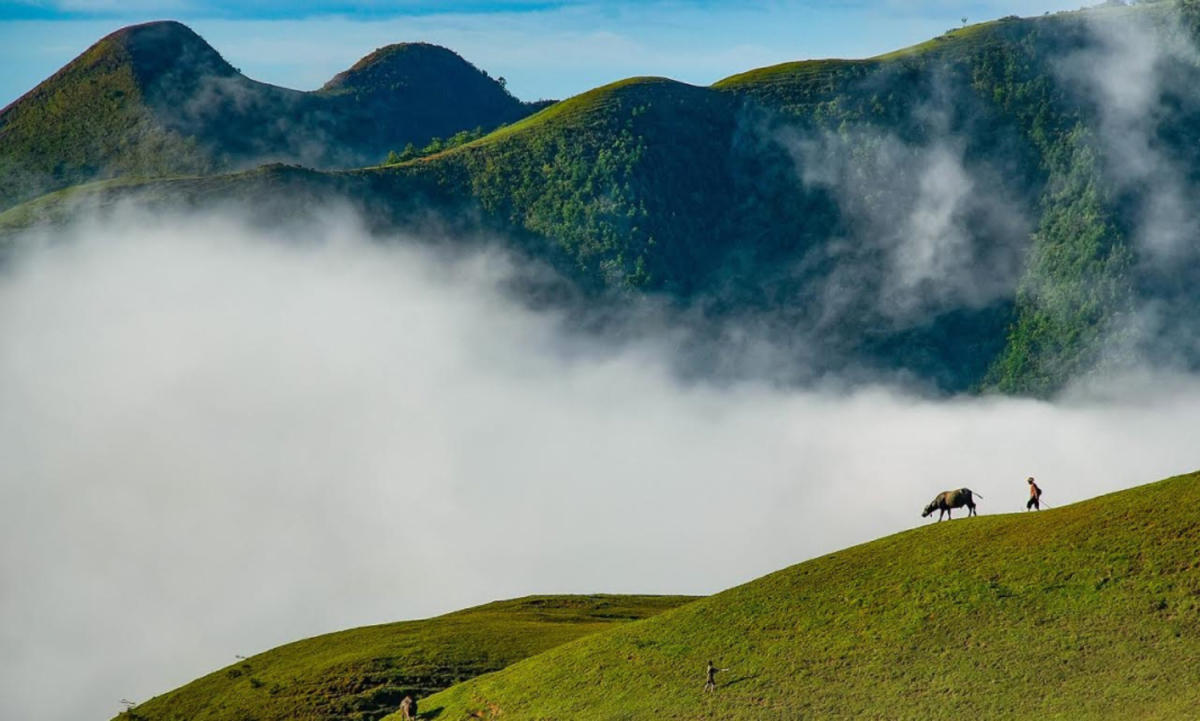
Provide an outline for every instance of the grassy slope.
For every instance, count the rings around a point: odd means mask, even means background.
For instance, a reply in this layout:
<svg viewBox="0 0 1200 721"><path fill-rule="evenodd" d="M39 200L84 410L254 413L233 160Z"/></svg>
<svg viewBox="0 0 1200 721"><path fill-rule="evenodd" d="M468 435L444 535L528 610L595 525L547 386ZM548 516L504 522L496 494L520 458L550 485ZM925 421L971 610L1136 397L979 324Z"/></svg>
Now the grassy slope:
<svg viewBox="0 0 1200 721"><path fill-rule="evenodd" d="M1191 474L1042 513L988 516L930 525L801 564L652 619L563 646L490 675L454 687L427 700L423 708L443 721L472 718L535 719L698 719L906 718L1173 719L1192 717L1200 703L1200 688L1195 682L1200 647L1200 474ZM730 670L718 676L723 685L714 696L701 694L704 664L709 659Z"/></svg>
<svg viewBox="0 0 1200 721"><path fill-rule="evenodd" d="M134 712L118 716L124 721L142 719L149 721L253 719L257 721L324 721L373 719L395 710L406 693L420 697L480 674L490 672L563 643L634 620L646 618L695 600L688 597L642 596L548 596L497 602L431 619L360 628L302 640L254 656L139 705Z"/></svg>
<svg viewBox="0 0 1200 721"><path fill-rule="evenodd" d="M106 37L64 68L0 112L0 209L47 192L94 179L122 175L144 177L176 172L208 172L215 167L191 142L159 125L144 102L132 59L122 36Z"/></svg>

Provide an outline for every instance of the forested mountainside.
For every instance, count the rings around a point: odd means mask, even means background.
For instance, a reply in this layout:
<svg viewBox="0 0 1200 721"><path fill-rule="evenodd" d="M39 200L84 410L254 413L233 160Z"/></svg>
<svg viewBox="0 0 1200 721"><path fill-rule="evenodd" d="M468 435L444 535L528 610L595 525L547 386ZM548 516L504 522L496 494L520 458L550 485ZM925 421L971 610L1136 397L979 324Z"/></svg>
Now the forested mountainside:
<svg viewBox="0 0 1200 721"><path fill-rule="evenodd" d="M988 390L1045 396L1088 374L1142 361L1195 364L1197 247L1193 189L1200 174L1197 38L1200 8L1189 0L1118 6L1026 19L1011 18L955 30L914 48L867 60L804 61L755 70L701 88L659 78L636 78L591 90L469 143L397 164L335 173L273 168L212 179L110 184L42 199L2 216L9 229L60 216L83 198L104 202L133 195L193 207L237 199L260 214L280 202L276 182L308 197L349 198L380 228L406 227L437 213L449 229L492 231L522 252L548 262L587 294L628 299L650 296L709 320L716 336L734 324L752 329L794 354L798 381L831 373L903 373L949 391Z"/></svg>

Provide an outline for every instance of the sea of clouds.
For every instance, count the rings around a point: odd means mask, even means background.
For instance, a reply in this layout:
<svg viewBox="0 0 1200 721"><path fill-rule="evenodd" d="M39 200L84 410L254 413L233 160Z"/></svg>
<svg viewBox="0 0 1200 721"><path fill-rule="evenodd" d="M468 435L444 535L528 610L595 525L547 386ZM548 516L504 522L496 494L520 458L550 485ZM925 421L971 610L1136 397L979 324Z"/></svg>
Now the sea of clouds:
<svg viewBox="0 0 1200 721"><path fill-rule="evenodd" d="M685 333L649 310L632 333L580 333L564 312L532 308L511 291L525 273L521 263L495 249L445 254L433 238L370 238L351 214L333 211L299 231L295 226L267 229L234 214L148 215L132 209L21 241L0 270L0 719L78 719L112 717L122 699L144 700L234 661L294 639L369 623L419 618L501 598L535 593L711 593L815 556L929 522L919 512L938 491L966 486L981 494L980 514L1023 512L1027 475L1038 478L1052 507L1200 468L1193 429L1200 427L1200 379L1163 370L1161 363L1071 387L1052 402L1004 397L938 397L888 379L793 386L757 370L794 357L794 348L773 351L752 329L732 330L750 352L724 359L720 381L676 370L694 365ZM965 218L983 217L1023 244L1030 225L1004 199L980 198L992 184L964 164L961 146L951 137L926 154L887 140L875 160L913 171L911 212L889 224L902 232L878 235L896 281L884 289L902 301L915 286L935 290L935 303L983 304L1016 280L1010 256L981 270ZM1108 54L1063 59L1061 74L1108 105L1100 137L1110 145L1111 173L1164 186L1135 239L1149 258L1178 258L1196 247L1189 181L1155 147L1151 119L1160 111L1161 93L1138 93L1161 69L1193 58L1141 28L1104 37ZM889 218L865 217L861 227L888 231ZM837 188L839 174L797 179Z"/></svg>
<svg viewBox="0 0 1200 721"><path fill-rule="evenodd" d="M515 267L499 252L442 257L411 243L369 240L349 216L333 214L299 238L218 215L165 218L125 214L79 226L18 253L0 280L0 632L0 717L77 718L112 715L120 698L142 700L252 653L309 635L364 624L427 616L495 599L538 593L711 593L816 555L925 523L918 512L940 490L968 486L983 495L982 514L1021 511L1027 475L1038 476L1053 506L1196 468L1193 430L1200 421L1200 383L1185 377L1135 379L1125 387L1107 382L1103 398L1080 389L1053 403L1007 398L934 399L886 385L790 390L751 378L718 384L681 380L672 370L678 347L651 333L619 343L575 337L555 312L530 310L506 289Z"/></svg>

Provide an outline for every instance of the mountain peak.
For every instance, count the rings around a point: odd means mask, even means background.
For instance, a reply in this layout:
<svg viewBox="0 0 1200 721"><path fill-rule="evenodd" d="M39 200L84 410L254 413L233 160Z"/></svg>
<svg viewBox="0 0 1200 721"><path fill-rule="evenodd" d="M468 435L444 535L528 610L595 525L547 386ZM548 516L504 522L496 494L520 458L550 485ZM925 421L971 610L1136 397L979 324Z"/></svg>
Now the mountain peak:
<svg viewBox="0 0 1200 721"><path fill-rule="evenodd" d="M109 34L106 39L120 39L124 40L134 38L167 38L172 37L201 39L191 28L175 20L159 20L125 26Z"/></svg>
<svg viewBox="0 0 1200 721"><path fill-rule="evenodd" d="M521 119L538 108L511 97L502 85L449 49L426 43L403 43L380 48L328 83L324 91L304 92L257 82L241 74L191 28L172 20L127 26L110 33L0 113L0 210L68 185L109 177L204 174L278 161L324 168L343 168L377 163L391 150L476 128L489 129Z"/></svg>
<svg viewBox="0 0 1200 721"><path fill-rule="evenodd" d="M441 46L423 42L407 42L384 46L364 57L347 70L338 74L323 87L322 91L377 91L416 87L424 84L469 82L476 85L493 85L495 91L502 91L501 87L485 73L451 50Z"/></svg>
<svg viewBox="0 0 1200 721"><path fill-rule="evenodd" d="M216 50L190 28L176 21L156 21L120 28L100 42L117 43L126 50L135 72L142 83L150 83L168 75L172 81L191 79L207 76L230 76L239 74Z"/></svg>

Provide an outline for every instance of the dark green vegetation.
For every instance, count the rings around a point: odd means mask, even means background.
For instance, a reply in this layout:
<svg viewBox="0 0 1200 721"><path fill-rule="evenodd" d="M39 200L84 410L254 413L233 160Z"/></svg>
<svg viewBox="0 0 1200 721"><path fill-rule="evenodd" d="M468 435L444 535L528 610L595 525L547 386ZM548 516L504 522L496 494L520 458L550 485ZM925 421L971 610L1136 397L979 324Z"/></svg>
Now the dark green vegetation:
<svg viewBox="0 0 1200 721"><path fill-rule="evenodd" d="M351 167L379 163L390 149L477 127L490 128L520 119L545 104L522 104L501 85L448 49L422 43L392 45L373 52L315 92L300 92L248 80L189 28L171 21L128 27L106 37L39 86L0 112L0 210L41 194L93 179L201 174L237 169L267 162L289 162L324 168Z"/></svg>
<svg viewBox="0 0 1200 721"><path fill-rule="evenodd" d="M687 597L641 596L545 596L498 602L431 619L360 628L299 641L259 654L150 700L117 717L126 721L224 720L251 719L258 721L368 721L394 711L406 694L422 697L467 679L504 668L514 662L545 651L552 647L632 621L647 618L695 600Z"/></svg>
<svg viewBox="0 0 1200 721"><path fill-rule="evenodd" d="M952 31L921 45L874 59L806 61L750 71L702 88L659 78L635 78L592 90L476 139L460 131L482 124L464 121L452 148L415 141L406 163L324 174L278 169L226 177L219 182L180 180L103 187L47 199L0 216L0 230L66 217L79 199L102 203L149 194L160 209L182 199L191 208L233 200L255 213L282 203L270 179L286 178L289 193L306 186L305 198L346 197L376 230L411 227L439 215L444 236L492 231L522 253L550 264L592 302L650 297L698 324L689 359L701 372L722 366L731 328L750 328L794 357L785 380L803 382L826 375L906 375L947 391L987 391L1048 396L1080 376L1150 358L1195 366L1200 268L1188 202L1200 182L1198 33L1200 5L1192 0L1167 1L1025 19L1011 18ZM1116 67L1135 65L1140 52L1159 53L1146 76L1118 80L1147 92L1133 108L1105 96L1105 57ZM369 63L330 84L322 93L345 94L378 81ZM1146 251L1172 232L1188 237L1186 248L1164 262ZM1139 48L1125 48L1112 37L1134 38ZM1143 323L1148 307L1157 323Z"/></svg>
<svg viewBox="0 0 1200 721"><path fill-rule="evenodd" d="M1179 719L1192 717L1200 702L1200 686L1194 683L1200 643L1200 474L1192 474L1040 513L983 516L930 525L801 564L662 615L558 647L493 674L459 684L423 702L422 710L440 721L474 719L790 719L855 718L924 719ZM707 660L723 668L716 694L701 693Z"/></svg>
<svg viewBox="0 0 1200 721"><path fill-rule="evenodd" d="M384 162L385 165L393 165L432 155L461 146L479 139L487 134L481 126L471 130L461 131L446 139L435 137L424 148L417 148L411 143L407 144L401 152L390 151Z"/></svg>

